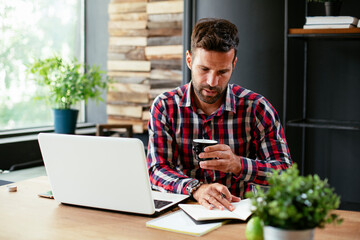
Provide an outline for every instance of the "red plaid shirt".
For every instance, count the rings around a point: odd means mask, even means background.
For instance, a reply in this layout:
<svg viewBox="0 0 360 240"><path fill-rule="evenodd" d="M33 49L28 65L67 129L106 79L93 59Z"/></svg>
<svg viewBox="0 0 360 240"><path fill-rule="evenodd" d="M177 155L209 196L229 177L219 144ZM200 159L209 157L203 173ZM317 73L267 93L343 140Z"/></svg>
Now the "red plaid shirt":
<svg viewBox="0 0 360 240"><path fill-rule="evenodd" d="M220 183L228 187L231 193L237 196L244 197L245 192L251 190L253 184L267 185L266 175L273 169L284 169L289 167L292 163L283 130L277 112L263 96L236 85L228 84L225 101L218 110L209 116L205 115L201 110L196 108L191 96L191 83L162 94L154 100L151 110L151 117L149 121L149 140L147 161L149 170L150 180L153 188L159 190L185 194L189 194L186 190L187 184L195 178L205 183ZM192 150L192 139L216 139L219 143L229 145L235 155L241 156L242 172L237 176L231 173L201 169Z"/></svg>

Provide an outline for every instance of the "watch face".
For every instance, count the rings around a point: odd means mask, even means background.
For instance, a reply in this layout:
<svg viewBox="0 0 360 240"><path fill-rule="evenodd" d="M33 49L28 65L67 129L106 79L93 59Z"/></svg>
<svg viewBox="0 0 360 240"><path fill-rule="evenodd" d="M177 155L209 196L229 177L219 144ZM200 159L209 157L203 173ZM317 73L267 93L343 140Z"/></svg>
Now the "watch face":
<svg viewBox="0 0 360 240"><path fill-rule="evenodd" d="M187 187L187 191L190 192L190 190L199 184L199 180L195 180L191 182L190 182L188 186Z"/></svg>
<svg viewBox="0 0 360 240"><path fill-rule="evenodd" d="M195 181L191 182L191 187L195 187L198 183L199 185L199 181L197 180L193 180Z"/></svg>

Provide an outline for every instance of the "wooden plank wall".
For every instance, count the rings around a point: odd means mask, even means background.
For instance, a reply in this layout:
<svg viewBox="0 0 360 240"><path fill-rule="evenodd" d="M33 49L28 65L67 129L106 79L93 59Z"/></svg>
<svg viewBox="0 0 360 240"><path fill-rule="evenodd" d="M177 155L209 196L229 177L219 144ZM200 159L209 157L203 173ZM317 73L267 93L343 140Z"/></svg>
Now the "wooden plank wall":
<svg viewBox="0 0 360 240"><path fill-rule="evenodd" d="M182 37L183 9L183 0L111 0L108 7L109 15L109 23L108 25L109 37L108 61L107 65L109 77L113 78L114 82L110 87L107 96L107 105L108 123L125 124L132 124L135 133L144 133L147 129L147 125L149 117L149 109L155 97L162 92L167 91L181 85L182 77L181 67L183 50Z"/></svg>

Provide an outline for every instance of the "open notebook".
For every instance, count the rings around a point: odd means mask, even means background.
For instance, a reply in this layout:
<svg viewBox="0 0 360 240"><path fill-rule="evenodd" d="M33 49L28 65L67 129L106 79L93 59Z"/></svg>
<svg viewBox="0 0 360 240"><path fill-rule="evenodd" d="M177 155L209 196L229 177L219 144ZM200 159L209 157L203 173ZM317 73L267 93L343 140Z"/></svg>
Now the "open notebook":
<svg viewBox="0 0 360 240"><path fill-rule="evenodd" d="M47 133L40 133L38 139L45 166L55 200L63 203L89 207L143 214L150 215L164 210L187 198L187 195L165 193L152 191L151 189L143 143L139 139L133 138L124 138L68 135ZM155 202L161 205L159 208L155 208Z"/></svg>
<svg viewBox="0 0 360 240"><path fill-rule="evenodd" d="M179 207L191 217L196 221L222 220L227 219L234 219L246 221L248 217L252 214L251 209L251 199L244 199L239 202L233 202L232 204L236 210L230 211L226 209L222 210L215 208L211 211L203 206L196 204L179 204Z"/></svg>

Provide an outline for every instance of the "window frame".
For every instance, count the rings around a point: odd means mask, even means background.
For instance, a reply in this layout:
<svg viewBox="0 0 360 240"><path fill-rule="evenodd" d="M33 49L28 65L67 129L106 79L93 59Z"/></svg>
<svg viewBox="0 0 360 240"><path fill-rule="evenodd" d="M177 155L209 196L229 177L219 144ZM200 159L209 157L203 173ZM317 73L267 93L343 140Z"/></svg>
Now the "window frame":
<svg viewBox="0 0 360 240"><path fill-rule="evenodd" d="M23 128L4 130L0 130L0 160L0 170L14 170L29 167L35 165L39 165L43 164L40 150L37 141L37 137L40 132L54 132L54 125L42 126ZM79 118L83 121L77 123L76 134L87 135L95 135L96 131L96 124L87 122L87 113L89 110L82 101ZM80 15L81 17L81 52L79 60L86 63L86 38L87 28L86 19L88 0L80 0L81 4L81 11Z"/></svg>

